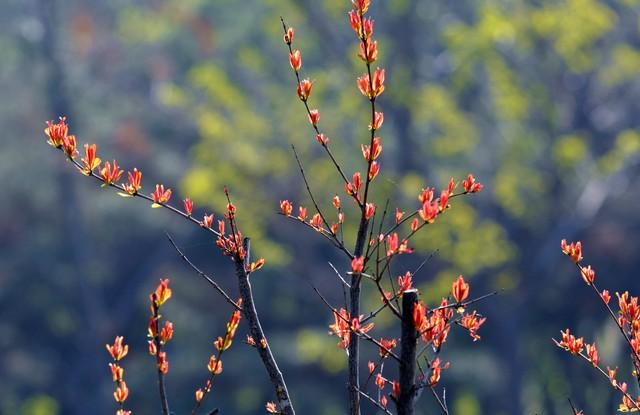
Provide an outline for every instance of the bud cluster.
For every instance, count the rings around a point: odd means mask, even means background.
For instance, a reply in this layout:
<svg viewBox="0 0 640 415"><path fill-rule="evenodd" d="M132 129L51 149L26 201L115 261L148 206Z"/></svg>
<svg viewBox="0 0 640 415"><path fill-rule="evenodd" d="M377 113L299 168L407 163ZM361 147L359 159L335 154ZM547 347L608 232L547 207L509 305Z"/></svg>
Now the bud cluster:
<svg viewBox="0 0 640 415"><path fill-rule="evenodd" d="M123 344L124 340L123 336L117 336L112 345L107 344L106 348L113 361L108 364L112 375L112 379L115 385L115 389L113 394L115 401L120 405L115 415L131 415L131 411L126 411L124 408L124 404L129 394L129 390L124 380L124 370L121 365L121 361L128 353L128 345Z"/></svg>

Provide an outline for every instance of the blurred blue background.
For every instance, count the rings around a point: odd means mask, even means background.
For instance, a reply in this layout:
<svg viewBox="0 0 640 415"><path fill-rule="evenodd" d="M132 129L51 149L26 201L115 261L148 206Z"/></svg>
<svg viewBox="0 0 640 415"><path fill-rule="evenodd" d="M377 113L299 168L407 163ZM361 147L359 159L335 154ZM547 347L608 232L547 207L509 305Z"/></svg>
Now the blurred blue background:
<svg viewBox="0 0 640 415"><path fill-rule="evenodd" d="M267 258L267 266L252 278L259 309L299 413L329 415L346 413L345 358L327 332L332 317L310 288L310 281L338 305L343 295L327 261L343 268L349 265L318 236L275 214L280 198L309 204L289 145L296 144L323 207L343 188L314 138L297 97L278 18L282 15L296 30L296 44L303 51L304 75L315 81L312 106L321 109L323 125L348 173L361 167L359 145L366 140L367 109L354 80L364 70L346 14L351 6L347 0L300 1L110 0L2 0L0 16L0 123L2 127L0 235L0 414L106 414L115 412L105 343L122 333L132 349L123 366L131 393L127 406L137 414L159 412L154 367L146 349L147 298L161 277L170 276L175 293L164 313L175 325L175 338L168 347L170 400L175 413L186 413L193 401L193 392L206 376L206 363L231 311L226 303L180 261L163 234L169 231L189 256L235 295L231 263L220 255L209 236L166 212L150 209L141 201L120 198L81 176L44 142L44 121L66 115L80 142L97 143L101 158L144 171L144 189L150 193L156 182L175 188L175 199L191 196L199 213L222 210L224 185L229 185L244 232L252 237L255 254ZM419 254L403 260L409 270L437 248L438 252L415 278L425 300L438 301L459 273L472 283L472 296L501 288L503 294L478 307L488 318L477 344L461 331L453 334L443 358L453 363L442 377L453 414L569 414L567 396L590 415L614 411L618 398L595 371L555 347L550 340L567 326L599 344L602 361L629 375L628 358L615 328L559 249L559 239L582 240L600 285L612 291L637 290L639 228L640 2L636 0L472 0L446 1L374 0L371 9L380 51L379 65L387 69L387 89L378 104L384 112L382 174L373 197L382 205L388 196L402 209L411 209L422 186L443 187L449 179L473 171L487 187L478 197L463 199L413 243ZM254 352L239 341L225 354L224 371L207 404L226 414L260 414L273 390ZM391 318L378 320L377 335L397 335ZM418 408L420 414L438 413L436 405L425 395ZM365 307L372 308L379 300L376 290L365 291Z"/></svg>

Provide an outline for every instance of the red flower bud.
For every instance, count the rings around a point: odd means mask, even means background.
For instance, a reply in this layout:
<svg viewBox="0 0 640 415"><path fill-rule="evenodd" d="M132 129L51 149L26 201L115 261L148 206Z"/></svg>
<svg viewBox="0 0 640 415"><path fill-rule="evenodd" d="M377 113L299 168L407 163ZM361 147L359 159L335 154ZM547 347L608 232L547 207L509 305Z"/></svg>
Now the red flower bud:
<svg viewBox="0 0 640 415"><path fill-rule="evenodd" d="M461 274L456 281L452 285L452 295L458 305L468 298L469 294L469 284L465 282L465 281Z"/></svg>
<svg viewBox="0 0 640 415"><path fill-rule="evenodd" d="M302 206L300 206L299 209L298 219L299 219L304 222L306 220L307 212L307 208Z"/></svg>
<svg viewBox="0 0 640 415"><path fill-rule="evenodd" d="M128 172L128 183L124 184L123 187L128 194L133 195L138 193L142 187L141 182L142 177L142 173L135 167L133 173Z"/></svg>
<svg viewBox="0 0 640 415"><path fill-rule="evenodd" d="M114 398L118 403L123 404L126 399L127 399L129 392L125 382L121 381L114 392Z"/></svg>
<svg viewBox="0 0 640 415"><path fill-rule="evenodd" d="M335 195L332 201L332 203L335 209L340 209L341 205L341 203L340 199L338 195Z"/></svg>
<svg viewBox="0 0 640 415"><path fill-rule="evenodd" d="M118 361L125 357L128 353L128 345L123 345L123 336L116 336L115 340L113 345L106 345L106 348L114 361Z"/></svg>
<svg viewBox="0 0 640 415"><path fill-rule="evenodd" d="M60 122L54 124L53 121L47 121L47 127L44 131L49 138L47 142L51 145L57 148L61 148L65 137L66 139L68 132L68 126L66 123L66 117L59 117Z"/></svg>
<svg viewBox="0 0 640 415"><path fill-rule="evenodd" d="M384 114L381 112L376 112L375 111L373 124L369 124L369 130L378 130L382 125L384 121Z"/></svg>
<svg viewBox="0 0 640 415"><path fill-rule="evenodd" d="M301 53L299 50L295 50L289 55L290 63L290 64L293 70L297 72L301 69L302 62Z"/></svg>
<svg viewBox="0 0 640 415"><path fill-rule="evenodd" d="M285 43L289 45L293 42L294 34L294 29L291 27L289 27L285 33L283 39Z"/></svg>
<svg viewBox="0 0 640 415"><path fill-rule="evenodd" d="M370 166L368 176L370 181L374 180L377 175L378 175L380 167L377 161L373 161Z"/></svg>
<svg viewBox="0 0 640 415"><path fill-rule="evenodd" d="M184 206L184 210L187 215L190 216L192 215L193 207L193 203L190 198L185 198L183 201Z"/></svg>
<svg viewBox="0 0 640 415"><path fill-rule="evenodd" d="M120 170L116 161L117 160L113 160L113 166L108 161L104 163L103 167L100 171L100 175L105 185L108 185L116 182L120 179L124 172L123 170Z"/></svg>
<svg viewBox="0 0 640 415"><path fill-rule="evenodd" d="M315 126L319 123L320 117L319 111L316 109L314 109L309 112L309 120L312 125Z"/></svg>
<svg viewBox="0 0 640 415"><path fill-rule="evenodd" d="M360 273L363 271L364 267L364 259L366 259L362 256L360 257L354 258L351 263L352 271L354 273Z"/></svg>
<svg viewBox="0 0 640 415"><path fill-rule="evenodd" d="M159 207L160 205L168 203L170 199L173 191L169 188L165 190L164 185L158 184L157 183L155 192L151 195L154 203L151 207ZM106 164L109 162L105 163Z"/></svg>
<svg viewBox="0 0 640 415"><path fill-rule="evenodd" d="M316 139L321 145L326 146L329 144L330 139L323 134L317 134L316 137Z"/></svg>
<svg viewBox="0 0 640 415"><path fill-rule="evenodd" d="M310 96L312 89L313 84L308 80L310 79L303 79L297 86L297 93L299 97L302 101L307 101Z"/></svg>
<svg viewBox="0 0 640 415"><path fill-rule="evenodd" d="M564 254L570 256L573 262L577 263L582 260L582 247L580 241L573 243L568 244L564 238L561 242L561 248Z"/></svg>
<svg viewBox="0 0 640 415"><path fill-rule="evenodd" d="M101 159L97 157L97 148L96 144L89 145L85 144L84 146L85 150L85 158L81 159L81 161L83 164L82 172L86 175L90 175L92 171L99 167L100 163L101 163Z"/></svg>
<svg viewBox="0 0 640 415"><path fill-rule="evenodd" d="M358 56L364 61L368 63L372 63L376 61L378 54L377 45L377 41L370 42L372 41L367 42L366 48L364 42L360 41L360 50Z"/></svg>
<svg viewBox="0 0 640 415"><path fill-rule="evenodd" d="M465 193L474 193L478 192L482 190L484 186L480 183L475 181L475 177L471 174L469 174L467 178L468 179L463 180L462 184L465 191Z"/></svg>
<svg viewBox="0 0 640 415"><path fill-rule="evenodd" d="M366 203L365 208L365 219L368 220L372 218L375 213L375 209L376 209L375 205L372 203Z"/></svg>
<svg viewBox="0 0 640 415"><path fill-rule="evenodd" d="M594 283L595 277L595 271L591 268L590 264L589 266L581 268L581 275L583 279L587 285L591 285Z"/></svg>
<svg viewBox="0 0 640 415"><path fill-rule="evenodd" d="M287 216L290 216L292 212L293 208L292 204L287 200L282 200L281 202L280 200L280 205L281 213Z"/></svg>
<svg viewBox="0 0 640 415"><path fill-rule="evenodd" d="M207 215L205 214L203 218L202 225L205 228L211 228L213 224L214 216L214 214Z"/></svg>

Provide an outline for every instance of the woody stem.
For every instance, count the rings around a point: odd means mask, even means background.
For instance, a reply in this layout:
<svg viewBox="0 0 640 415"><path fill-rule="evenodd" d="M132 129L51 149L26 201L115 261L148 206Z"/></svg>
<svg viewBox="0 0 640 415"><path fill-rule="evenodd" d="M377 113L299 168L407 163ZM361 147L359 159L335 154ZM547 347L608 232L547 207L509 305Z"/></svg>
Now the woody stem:
<svg viewBox="0 0 640 415"><path fill-rule="evenodd" d="M279 408L282 414L287 415L295 415L295 411L291 402L284 378L280 370L272 353L263 331L254 302L249 276L246 269L250 262L250 242L249 238L244 238L243 243L245 254L244 260L236 258L235 262L236 274L238 279L239 289L243 304L242 311L248 323L251 335L255 341L257 350L270 379L275 389Z"/></svg>

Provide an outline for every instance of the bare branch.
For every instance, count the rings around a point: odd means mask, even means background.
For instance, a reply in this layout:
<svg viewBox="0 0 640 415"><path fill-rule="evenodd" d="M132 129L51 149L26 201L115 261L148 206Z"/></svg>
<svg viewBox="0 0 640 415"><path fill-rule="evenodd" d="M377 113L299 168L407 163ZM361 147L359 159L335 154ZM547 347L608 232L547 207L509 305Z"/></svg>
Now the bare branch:
<svg viewBox="0 0 640 415"><path fill-rule="evenodd" d="M170 235L166 233L167 238L179 255L190 267L210 284L219 294L223 296L228 303L238 310L242 309L213 279L202 271L196 266L191 261L178 247Z"/></svg>

